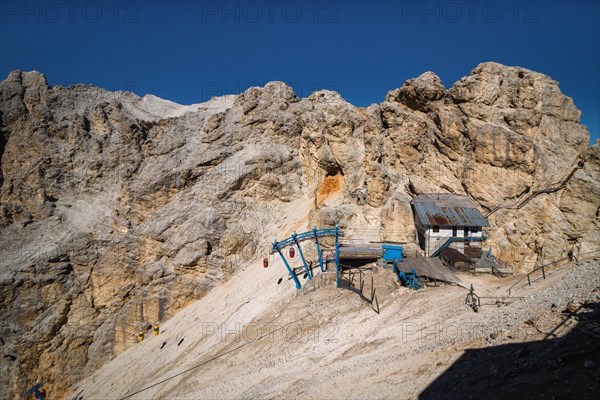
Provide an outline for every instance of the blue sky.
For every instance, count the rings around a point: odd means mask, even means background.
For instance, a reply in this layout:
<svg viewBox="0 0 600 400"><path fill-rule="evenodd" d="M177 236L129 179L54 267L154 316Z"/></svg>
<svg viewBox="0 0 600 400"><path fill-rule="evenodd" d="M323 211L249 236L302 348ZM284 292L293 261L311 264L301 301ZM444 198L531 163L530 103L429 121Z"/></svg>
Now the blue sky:
<svg viewBox="0 0 600 400"><path fill-rule="evenodd" d="M381 102L388 91L401 86L405 80L429 70L436 72L447 87L471 71L479 62L491 61L520 66L541 72L559 81L562 92L573 98L594 141L600 134L600 9L598 1L283 1L170 1L71 1L0 1L0 75L3 80L12 69L37 70L45 74L51 84L92 83L111 90L130 90L142 95L149 93L184 104L204 101L213 96L243 91L247 87L277 80L288 82L302 98L319 89L335 89L348 101L358 106Z"/></svg>

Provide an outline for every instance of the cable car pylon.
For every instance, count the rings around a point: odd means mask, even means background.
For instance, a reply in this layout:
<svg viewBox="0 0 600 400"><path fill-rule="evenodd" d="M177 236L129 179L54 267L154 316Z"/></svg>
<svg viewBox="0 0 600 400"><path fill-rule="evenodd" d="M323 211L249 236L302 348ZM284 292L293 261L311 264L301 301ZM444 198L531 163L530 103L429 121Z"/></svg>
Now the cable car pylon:
<svg viewBox="0 0 600 400"><path fill-rule="evenodd" d="M289 237L280 241L275 240L272 245L270 254L278 253L282 260L287 270L294 282L297 289L301 289L301 285L296 275L290 266L282 251L283 248L290 246L296 246L309 281L312 280L312 275L304 257L300 242L314 239L317 250L319 265L321 272L325 271L322 254L318 239L321 237L326 237L335 236L335 251L336 273L339 273L339 237L345 234L336 226L335 228L319 229L315 227L310 231L305 232L298 234L295 232ZM290 254L294 254L291 251L294 247L290 247Z"/></svg>

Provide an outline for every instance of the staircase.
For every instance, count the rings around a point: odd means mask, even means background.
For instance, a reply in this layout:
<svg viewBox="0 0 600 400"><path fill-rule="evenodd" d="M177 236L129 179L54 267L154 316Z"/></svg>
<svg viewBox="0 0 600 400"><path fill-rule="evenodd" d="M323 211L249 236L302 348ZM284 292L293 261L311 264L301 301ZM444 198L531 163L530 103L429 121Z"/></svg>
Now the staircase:
<svg viewBox="0 0 600 400"><path fill-rule="evenodd" d="M517 210L522 208L524 206L535 197L543 193L552 193L565 188L564 184L557 187L547 188L534 191L522 200L516 205L501 205L494 208L484 215L486 218L493 214L497 211L501 209L513 209Z"/></svg>
<svg viewBox="0 0 600 400"><path fill-rule="evenodd" d="M475 273L492 274L499 278L502 277L509 276L514 274L513 268L506 263L504 263L492 256L485 256L479 259L475 259Z"/></svg>
<svg viewBox="0 0 600 400"><path fill-rule="evenodd" d="M429 257L436 257L442 250L453 242L482 241L487 240L487 237L483 236L479 237L465 237L453 236L450 234L440 239L434 248Z"/></svg>
<svg viewBox="0 0 600 400"><path fill-rule="evenodd" d="M453 241L454 237L451 232L450 233L437 241L436 245L431 253L430 257L434 257L439 254L440 251L447 246Z"/></svg>
<svg viewBox="0 0 600 400"><path fill-rule="evenodd" d="M493 208L488 213L484 215L486 218L493 214L500 209L519 209L526 205L528 202L538 195L544 193L552 193L565 188L567 184L574 174L578 170L583 166L583 162L580 161L577 166L574 167L566 177L559 182L557 186L548 188L540 189L532 192L526 197L522 200L516 205L500 205Z"/></svg>

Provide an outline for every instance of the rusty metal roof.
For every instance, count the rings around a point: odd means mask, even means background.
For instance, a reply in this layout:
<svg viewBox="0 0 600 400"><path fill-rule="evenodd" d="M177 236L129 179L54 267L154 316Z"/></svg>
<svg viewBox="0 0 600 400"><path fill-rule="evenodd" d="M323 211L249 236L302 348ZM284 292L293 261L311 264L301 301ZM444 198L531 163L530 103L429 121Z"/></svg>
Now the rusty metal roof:
<svg viewBox="0 0 600 400"><path fill-rule="evenodd" d="M448 227L453 226L462 227L466 226L489 227L490 225L487 220L475 206L468 197L451 194L426 194L417 196L412 202L418 222L423 226L441 226Z"/></svg>

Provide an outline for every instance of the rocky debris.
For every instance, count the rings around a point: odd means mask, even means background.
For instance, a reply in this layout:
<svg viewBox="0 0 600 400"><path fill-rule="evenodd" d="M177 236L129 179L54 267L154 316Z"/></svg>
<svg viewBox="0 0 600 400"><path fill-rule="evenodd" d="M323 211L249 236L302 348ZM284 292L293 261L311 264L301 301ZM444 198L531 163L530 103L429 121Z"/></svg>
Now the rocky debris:
<svg viewBox="0 0 600 400"><path fill-rule="evenodd" d="M560 270L544 281L517 288L511 303L499 309L487 298L477 314L464 307L465 289L457 286L426 288L417 292L397 287L383 269L373 274L382 314L374 313L356 291L335 289L333 281L317 289L304 290L298 295L275 287L273 280L280 271L268 270L269 280L246 285L245 280L257 271L243 270L228 283L181 312L166 324L170 346L164 359L150 365L143 361L154 357L162 339L131 349L73 388L72 394L84 389L88 397L102 398L111 393L125 395L135 381L138 388L147 388L144 397L185 396L204 399L210 393L226 392L234 398L245 392L250 397L276 397L294 391L310 399L336 387L336 396L348 397L360 390L360 397L414 398L439 378L447 377L448 387L433 386L438 393L425 398L442 398L446 390L455 397L467 387L473 398L486 397L491 382L496 382L493 398L505 398L503 390L530 392L543 391L545 395L571 390L571 397L587 398L596 392L595 369L583 370L584 361L597 359L600 342L582 328L597 320L597 294L593 290L600 285L597 261ZM210 335L205 342L197 317L231 326L241 320L242 332L244 325L256 327L265 321L277 321L277 326L294 325L292 336L275 334L269 341L234 335ZM562 307L570 300L589 305L575 317L551 313L549 300L563 299ZM155 385L158 379L175 364L182 371L202 363L202 371L191 370L183 376L184 381L173 380ZM499 295L511 286L510 282L474 277L475 287L486 287ZM317 370L330 377L339 377L319 381L284 379L308 370ZM523 323L529 319L536 320L543 333ZM404 381L401 392L388 381L395 378ZM335 326L334 341L329 341L325 327ZM259 287L257 295L248 301L248 287ZM225 300L232 306L225 310L212 306ZM360 374L363 385L347 385ZM174 344L185 334L186 339L179 350ZM220 353L225 357L204 363ZM113 374L115 370L127 370L117 377ZM557 375L561 380L545 382L547 376L554 380ZM491 336L493 332L502 332L495 340ZM140 363L144 368L125 368ZM227 292L225 286L236 289ZM261 381L260 387L251 383ZM367 275L367 294L370 280Z"/></svg>
<svg viewBox="0 0 600 400"><path fill-rule="evenodd" d="M454 363L453 369L443 373L422 394L427 398L445 393L455 398L457 392L452 388L462 385L468 386L471 394L483 393L487 388L480 383L498 380L504 383L491 393L491 398L504 398L517 396L525 398L544 397L593 397L598 390L596 365L589 358L597 358L600 353L600 347L590 328L595 326L598 316L599 263L597 259L561 273L561 279L540 291L529 288L516 296L529 295L511 304L505 312L509 319L496 312L479 315L480 321L471 321L474 330L470 332L471 340L464 355ZM478 345L480 334L479 323L483 323L483 330L502 328L505 333L494 342L492 347ZM563 304L578 304L576 314L566 310L564 314L557 314L547 307L551 299L563 299ZM520 320L536 329L523 329ZM455 343L470 339L463 335ZM491 373L480 367L488 364ZM459 377L458 370L464 375ZM589 372L582 369L589 368Z"/></svg>
<svg viewBox="0 0 600 400"><path fill-rule="evenodd" d="M589 136L571 99L561 94L557 83L547 76L521 68L485 62L447 90L431 71L388 93L383 103L364 108L354 107L333 91L320 91L300 100L287 84L276 82L197 105L181 106L149 95L142 98L126 92L113 93L87 85L49 87L43 74L14 71L0 85L0 310L5 317L0 324L0 334L15 359L2 370L2 397L14 397L24 384L42 379L58 394L133 344L138 324L163 320L229 278L238 268L263 257L270 242L290 228L282 223L289 204L298 199L309 200L307 226L339 226L353 230L356 238L371 239L374 230L378 240L411 241L415 237L410 200L420 192L450 192L469 195L485 212L493 210L489 243L497 257L522 271L565 257L576 258L598 249L600 227L598 208L600 180L600 145L588 146ZM558 186L557 191L537 195L519 210L512 207L537 190Z"/></svg>
<svg viewBox="0 0 600 400"><path fill-rule="evenodd" d="M581 304L570 302L567 304L566 311L567 311L571 313L575 313L581 308Z"/></svg>

